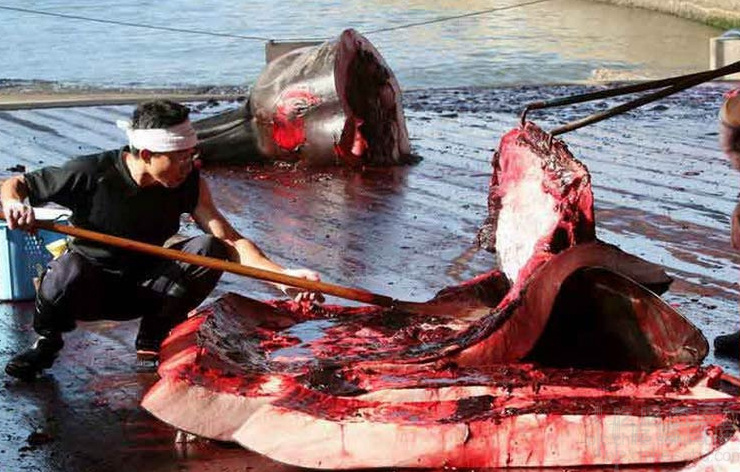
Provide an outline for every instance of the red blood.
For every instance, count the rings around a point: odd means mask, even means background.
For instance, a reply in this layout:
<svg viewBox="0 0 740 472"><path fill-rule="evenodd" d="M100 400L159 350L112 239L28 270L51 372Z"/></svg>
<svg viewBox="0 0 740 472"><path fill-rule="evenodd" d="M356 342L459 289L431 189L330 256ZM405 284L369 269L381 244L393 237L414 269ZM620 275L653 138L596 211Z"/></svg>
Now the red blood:
<svg viewBox="0 0 740 472"><path fill-rule="evenodd" d="M279 147L287 151L293 152L297 150L300 146L304 144L306 139L304 117L310 109L320 103L320 99L312 94L308 90L297 88L299 89L289 89L281 94L276 105L276 109L273 118L273 128L272 135L275 142Z"/></svg>
<svg viewBox="0 0 740 472"><path fill-rule="evenodd" d="M312 310L289 301L263 303L230 293L201 310L167 339L158 382L146 396L142 405L155 415L181 429L212 438L234 441L283 462L306 467L331 468L398 467L525 467L678 462L700 457L729 437L719 431L736 419L740 409L737 399L713 389L721 370L679 364L699 364L707 351L706 339L690 324L642 284L660 288L671 281L661 269L595 239L590 175L562 144L531 124L506 134L495 157L488 218L481 239L498 252L504 271L492 271L440 292L426 304L432 316L374 307L323 306ZM567 367L570 361L590 370Z"/></svg>

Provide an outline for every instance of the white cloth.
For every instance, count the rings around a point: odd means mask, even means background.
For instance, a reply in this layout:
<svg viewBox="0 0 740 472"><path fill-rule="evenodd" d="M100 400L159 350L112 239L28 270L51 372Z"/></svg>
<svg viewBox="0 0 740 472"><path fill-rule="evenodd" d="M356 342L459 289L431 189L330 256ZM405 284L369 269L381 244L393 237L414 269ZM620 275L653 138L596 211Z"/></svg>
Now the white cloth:
<svg viewBox="0 0 740 472"><path fill-rule="evenodd" d="M178 151L192 148L198 145L198 140L197 135L190 121L187 120L179 124L168 128L148 129L133 129L131 121L119 120L117 123L117 127L125 131L129 141L129 145L137 149L147 149L152 152L167 152Z"/></svg>

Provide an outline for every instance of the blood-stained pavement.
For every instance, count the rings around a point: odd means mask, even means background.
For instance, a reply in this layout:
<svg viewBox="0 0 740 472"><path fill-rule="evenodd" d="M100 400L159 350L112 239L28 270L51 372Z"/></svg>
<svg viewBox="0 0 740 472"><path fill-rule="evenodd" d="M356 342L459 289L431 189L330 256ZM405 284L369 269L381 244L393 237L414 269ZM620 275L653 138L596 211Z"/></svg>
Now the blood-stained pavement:
<svg viewBox="0 0 740 472"><path fill-rule="evenodd" d="M493 268L494 256L474 247L476 228L485 220L491 156L502 134L518 124L518 114L527 102L594 90L582 85L514 88L421 90L406 92L404 100L413 151L424 159L416 166L388 169L304 171L285 167L233 166L203 169L218 203L236 227L281 263L314 268L329 282L363 288L407 300L428 300L437 290ZM737 199L739 174L730 168L717 145L717 111L729 84L717 83L698 87L655 104L563 136L573 153L587 165L593 177L598 237L664 267L676 280L665 298L703 330L708 339L740 327L737 311L739 258L729 245L729 216ZM0 384L0 462L2 470L84 471L111 470L193 471L290 470L238 447L201 440L176 444L174 430L151 417L137 405L155 375L134 373L133 341L137 322L80 323L80 328L65 338L67 345L54 367L34 384L23 384L5 376ZM70 156L118 146L124 141L113 123L131 112L130 105L0 111L0 177L14 175L8 169L18 165L31 169L43 164L58 164ZM33 340L30 303L0 303L0 364ZM529 118L548 128L618 102L610 101L529 114ZM226 275L213 296L232 290L257 298L274 298L280 294L264 283ZM238 104L193 104L203 117ZM737 361L709 357L706 362L719 365L737 376Z"/></svg>

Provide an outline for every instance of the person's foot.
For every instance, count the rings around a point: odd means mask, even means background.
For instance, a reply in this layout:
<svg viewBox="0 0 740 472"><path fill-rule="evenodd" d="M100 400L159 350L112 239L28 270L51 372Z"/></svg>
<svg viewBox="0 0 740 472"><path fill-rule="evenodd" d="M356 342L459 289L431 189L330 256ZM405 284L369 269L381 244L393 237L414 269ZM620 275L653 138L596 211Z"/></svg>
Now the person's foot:
<svg viewBox="0 0 740 472"><path fill-rule="evenodd" d="M138 349L137 351L136 364L135 369L137 373L152 373L156 372L158 367L159 361L159 355L158 351L150 350L146 350Z"/></svg>
<svg viewBox="0 0 740 472"><path fill-rule="evenodd" d="M740 358L740 331L731 334L718 336L714 340L715 355L737 358Z"/></svg>
<svg viewBox="0 0 740 472"><path fill-rule="evenodd" d="M33 380L45 369L50 368L64 344L61 335L55 335L53 336L40 336L32 347L15 356L6 364L5 371L8 375L24 380Z"/></svg>

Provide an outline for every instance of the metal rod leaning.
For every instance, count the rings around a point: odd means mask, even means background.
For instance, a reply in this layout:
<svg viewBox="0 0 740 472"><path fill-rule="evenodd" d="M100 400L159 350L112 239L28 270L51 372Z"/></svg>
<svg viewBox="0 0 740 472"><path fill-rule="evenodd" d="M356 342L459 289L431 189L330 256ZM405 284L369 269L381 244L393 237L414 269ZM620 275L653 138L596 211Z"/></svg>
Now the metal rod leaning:
<svg viewBox="0 0 740 472"><path fill-rule="evenodd" d="M602 112L597 113L556 128L549 133L554 136L565 133L606 119L631 110L705 82L725 75L740 72L740 60L718 69L691 74L613 89L529 104L522 113L522 125L525 121L527 111L535 109L541 109L585 102L598 99L650 90L656 88L665 87L664 89L623 104Z"/></svg>
<svg viewBox="0 0 740 472"><path fill-rule="evenodd" d="M697 76L706 74L707 70L702 72L639 83L615 88L582 94L558 98L550 100L534 102L526 105L521 115L521 120L524 124L528 112L534 110L557 107L576 104L606 98L624 95L666 87Z"/></svg>

